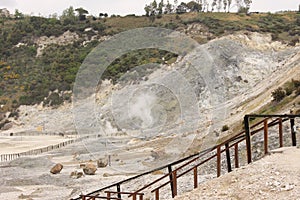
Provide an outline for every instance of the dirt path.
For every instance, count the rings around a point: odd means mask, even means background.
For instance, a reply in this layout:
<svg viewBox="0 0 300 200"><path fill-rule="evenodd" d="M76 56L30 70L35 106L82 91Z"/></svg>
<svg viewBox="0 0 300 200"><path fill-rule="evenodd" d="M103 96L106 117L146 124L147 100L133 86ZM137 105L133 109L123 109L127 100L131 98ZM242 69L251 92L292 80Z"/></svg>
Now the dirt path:
<svg viewBox="0 0 300 200"><path fill-rule="evenodd" d="M175 200L185 200L208 199L214 200L219 199L229 200L246 199L279 199L300 200L300 148L290 147L278 149L274 153L269 156L267 156L260 160L251 164L233 171L233 172L212 180L200 185L198 189L191 191L193 192L186 193L175 198Z"/></svg>

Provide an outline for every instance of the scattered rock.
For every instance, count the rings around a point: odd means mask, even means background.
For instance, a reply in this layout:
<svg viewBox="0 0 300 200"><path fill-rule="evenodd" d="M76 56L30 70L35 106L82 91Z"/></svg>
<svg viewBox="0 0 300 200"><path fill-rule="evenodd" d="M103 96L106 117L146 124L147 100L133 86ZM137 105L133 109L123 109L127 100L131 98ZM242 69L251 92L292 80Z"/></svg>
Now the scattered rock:
<svg viewBox="0 0 300 200"><path fill-rule="evenodd" d="M112 176L110 174L106 173L105 174L104 172L103 177L107 177Z"/></svg>
<svg viewBox="0 0 300 200"><path fill-rule="evenodd" d="M71 172L70 177L72 178L76 178L77 179L82 177L83 176L83 172L81 172L73 171L75 172Z"/></svg>
<svg viewBox="0 0 300 200"><path fill-rule="evenodd" d="M20 199L33 200L33 198L31 198L31 195L25 195L22 193L18 198Z"/></svg>
<svg viewBox="0 0 300 200"><path fill-rule="evenodd" d="M97 163L97 167L99 168L103 168L107 167L108 163L102 160L98 160Z"/></svg>
<svg viewBox="0 0 300 200"><path fill-rule="evenodd" d="M97 169L95 165L91 163L90 163L86 164L86 165L83 169L84 174L89 175L94 175Z"/></svg>
<svg viewBox="0 0 300 200"><path fill-rule="evenodd" d="M281 191L289 191L294 189L294 185L292 184L288 184L284 185L281 189Z"/></svg>
<svg viewBox="0 0 300 200"><path fill-rule="evenodd" d="M81 163L80 166L81 169L85 168L86 164Z"/></svg>
<svg viewBox="0 0 300 200"><path fill-rule="evenodd" d="M63 168L63 165L59 163L57 164L53 167L52 168L50 171L52 174L56 174L60 173Z"/></svg>

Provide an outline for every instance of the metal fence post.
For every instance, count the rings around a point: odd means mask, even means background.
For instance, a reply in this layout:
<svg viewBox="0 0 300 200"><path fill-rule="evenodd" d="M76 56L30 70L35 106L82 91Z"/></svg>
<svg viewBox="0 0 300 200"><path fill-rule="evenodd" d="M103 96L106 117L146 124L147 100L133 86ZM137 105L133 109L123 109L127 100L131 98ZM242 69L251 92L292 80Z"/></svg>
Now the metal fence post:
<svg viewBox="0 0 300 200"><path fill-rule="evenodd" d="M251 146L251 137L249 123L249 116L245 115L244 119L244 123L246 138L247 155L247 159L249 165L252 161L252 157Z"/></svg>
<svg viewBox="0 0 300 200"><path fill-rule="evenodd" d="M283 131L282 122L282 118L279 118L279 147L283 147Z"/></svg>
<svg viewBox="0 0 300 200"><path fill-rule="evenodd" d="M292 142L292 146L296 146L297 142L296 144L296 138L295 123L295 119L293 118L290 119L291 130Z"/></svg>
<svg viewBox="0 0 300 200"><path fill-rule="evenodd" d="M168 172L170 175L169 176L171 189L172 197L173 199L175 196L175 194L173 182L173 178L172 171L173 173L172 168L172 166L170 165L168 165Z"/></svg>
<svg viewBox="0 0 300 200"><path fill-rule="evenodd" d="M218 178L221 174L221 148L219 145L217 148L217 176Z"/></svg>
<svg viewBox="0 0 300 200"><path fill-rule="evenodd" d="M264 153L267 154L268 154L268 119L265 119L264 122Z"/></svg>
<svg viewBox="0 0 300 200"><path fill-rule="evenodd" d="M117 184L117 186L118 198L121 199L121 192L120 194L121 190L120 184Z"/></svg>
<svg viewBox="0 0 300 200"><path fill-rule="evenodd" d="M228 172L231 172L232 171L231 164L230 152L229 145L227 142L225 145L226 150L226 154L227 164Z"/></svg>

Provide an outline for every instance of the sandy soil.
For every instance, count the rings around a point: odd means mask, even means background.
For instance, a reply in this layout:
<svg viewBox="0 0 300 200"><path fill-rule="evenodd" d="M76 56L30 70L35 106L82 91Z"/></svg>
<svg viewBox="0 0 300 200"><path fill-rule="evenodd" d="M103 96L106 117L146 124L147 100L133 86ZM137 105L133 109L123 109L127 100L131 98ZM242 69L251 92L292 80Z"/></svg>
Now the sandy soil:
<svg viewBox="0 0 300 200"><path fill-rule="evenodd" d="M279 199L300 200L300 148L290 147L288 148L282 148L272 151L276 152L260 160L248 165L235 170L233 172L199 185L199 188L187 193L178 196L174 200L185 200L208 199L214 200L217 199L231 200L244 199Z"/></svg>
<svg viewBox="0 0 300 200"><path fill-rule="evenodd" d="M0 154L8 154L19 153L30 150L45 147L52 145L58 144L62 142L70 140L72 138L66 138L59 136L50 136L44 135L42 136L0 136Z"/></svg>

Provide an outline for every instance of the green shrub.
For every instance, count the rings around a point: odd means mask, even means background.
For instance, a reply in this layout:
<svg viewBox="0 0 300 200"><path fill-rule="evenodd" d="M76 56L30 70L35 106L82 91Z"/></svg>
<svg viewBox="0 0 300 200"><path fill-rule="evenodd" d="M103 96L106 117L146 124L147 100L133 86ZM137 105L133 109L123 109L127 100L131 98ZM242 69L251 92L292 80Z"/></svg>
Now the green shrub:
<svg viewBox="0 0 300 200"><path fill-rule="evenodd" d="M63 101L62 97L60 97L58 93L50 93L52 94L48 97L50 104L50 106L55 106L59 105L63 103Z"/></svg>
<svg viewBox="0 0 300 200"><path fill-rule="evenodd" d="M295 80L293 79L292 81L295 87L298 88L300 87L300 81L299 80Z"/></svg>
<svg viewBox="0 0 300 200"><path fill-rule="evenodd" d="M272 92L273 101L278 102L279 102L284 99L284 98L286 95L285 91L283 90L284 89L280 87L278 88Z"/></svg>
<svg viewBox="0 0 300 200"><path fill-rule="evenodd" d="M169 29L174 30L178 27L178 24L170 22L170 23L165 24L165 28Z"/></svg>
<svg viewBox="0 0 300 200"><path fill-rule="evenodd" d="M249 12L249 8L247 7L243 7L243 6L239 8L238 11L239 14L244 14L242 13L247 14Z"/></svg>
<svg viewBox="0 0 300 200"><path fill-rule="evenodd" d="M228 125L224 125L221 130L223 132L228 131L229 130L229 126Z"/></svg>
<svg viewBox="0 0 300 200"><path fill-rule="evenodd" d="M19 99L20 106L21 105L32 105L34 101L30 96L21 96Z"/></svg>
<svg viewBox="0 0 300 200"><path fill-rule="evenodd" d="M285 92L286 96L288 96L292 94L293 92L293 88L285 88Z"/></svg>

